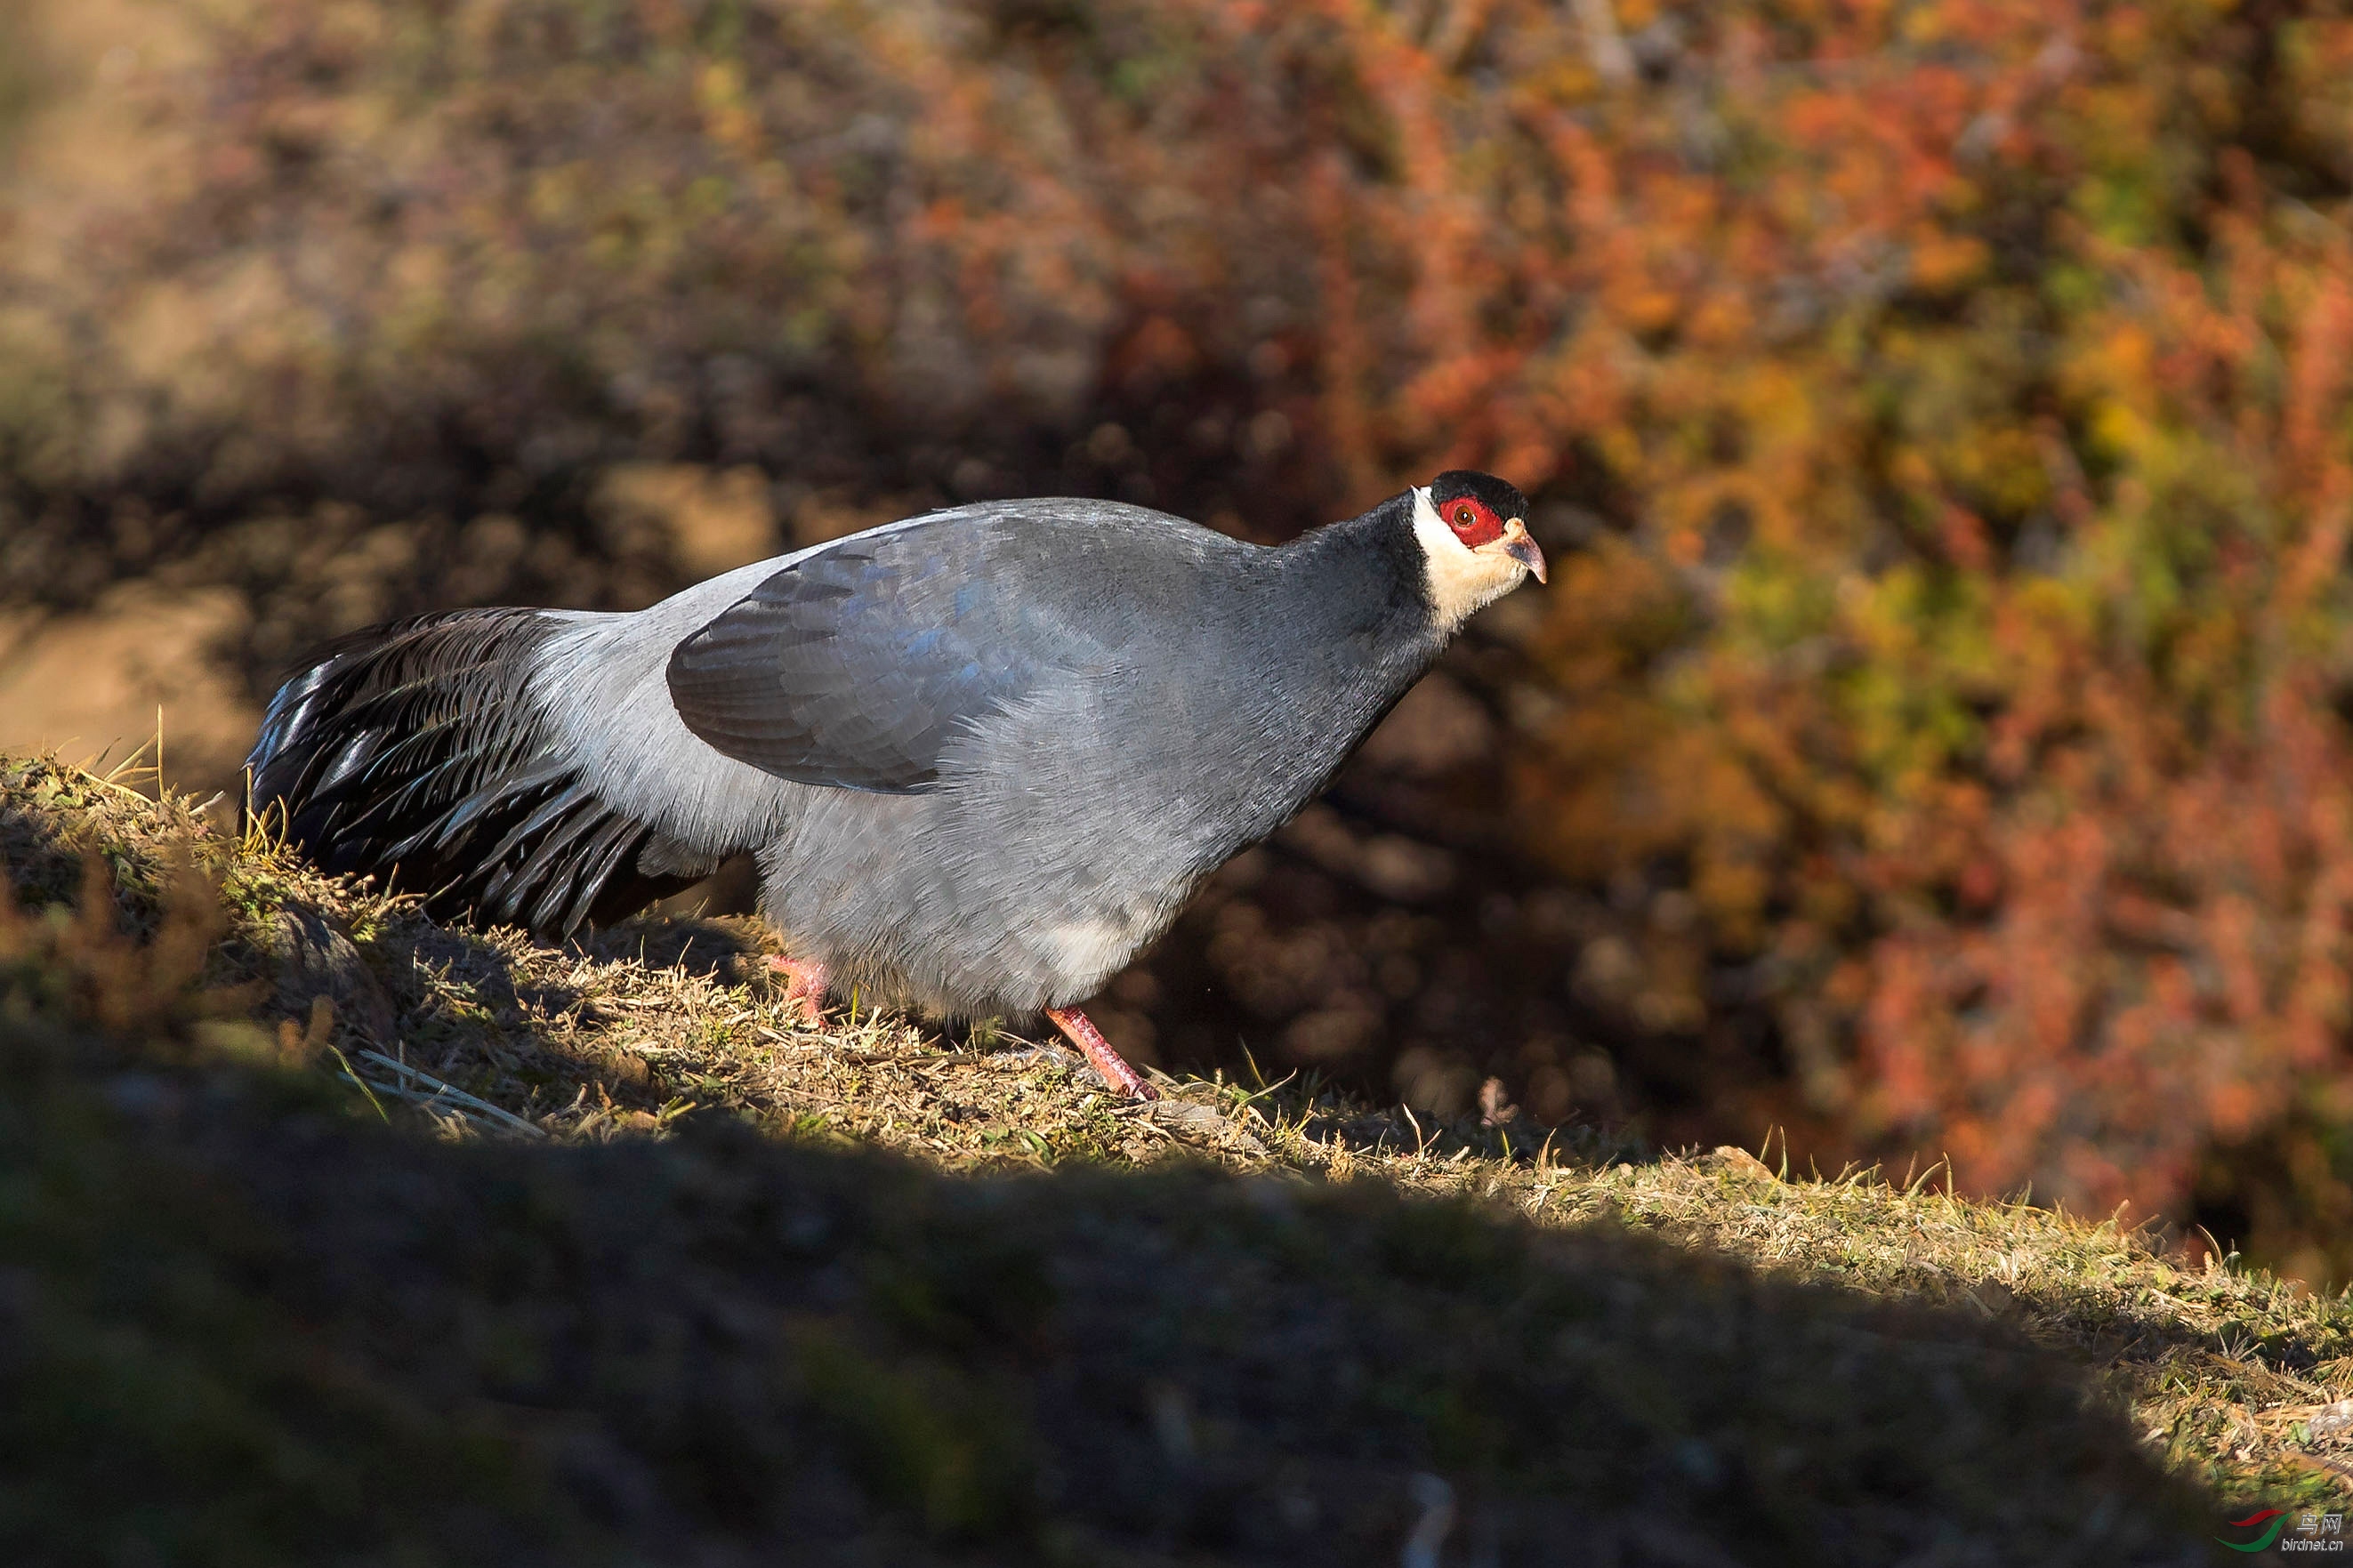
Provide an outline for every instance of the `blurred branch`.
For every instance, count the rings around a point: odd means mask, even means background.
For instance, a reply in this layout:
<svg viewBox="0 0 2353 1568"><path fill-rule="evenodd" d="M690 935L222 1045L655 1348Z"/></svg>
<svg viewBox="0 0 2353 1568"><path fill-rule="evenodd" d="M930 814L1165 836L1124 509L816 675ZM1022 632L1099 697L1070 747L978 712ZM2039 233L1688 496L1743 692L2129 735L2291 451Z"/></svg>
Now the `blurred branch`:
<svg viewBox="0 0 2353 1568"><path fill-rule="evenodd" d="M1588 58L1597 74L1611 86L1622 86L1633 80L1639 73L1637 64L1620 30L1611 0L1574 0L1574 6L1585 36Z"/></svg>

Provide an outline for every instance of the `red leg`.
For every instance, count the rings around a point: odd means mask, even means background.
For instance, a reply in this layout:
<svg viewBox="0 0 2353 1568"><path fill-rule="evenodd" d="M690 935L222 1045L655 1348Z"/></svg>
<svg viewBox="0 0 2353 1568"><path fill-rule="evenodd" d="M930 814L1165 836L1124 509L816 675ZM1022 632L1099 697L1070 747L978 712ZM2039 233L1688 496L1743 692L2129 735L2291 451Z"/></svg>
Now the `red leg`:
<svg viewBox="0 0 2353 1568"><path fill-rule="evenodd" d="M1080 1010L1048 1008L1045 1015L1082 1052L1114 1090L1135 1100L1153 1100L1161 1098L1160 1092L1115 1051L1088 1018Z"/></svg>
<svg viewBox="0 0 2353 1568"><path fill-rule="evenodd" d="M818 962L773 956L768 960L772 969L786 978L786 986L784 1001L787 1009L798 1008L812 1026L822 1026L828 979L827 966Z"/></svg>

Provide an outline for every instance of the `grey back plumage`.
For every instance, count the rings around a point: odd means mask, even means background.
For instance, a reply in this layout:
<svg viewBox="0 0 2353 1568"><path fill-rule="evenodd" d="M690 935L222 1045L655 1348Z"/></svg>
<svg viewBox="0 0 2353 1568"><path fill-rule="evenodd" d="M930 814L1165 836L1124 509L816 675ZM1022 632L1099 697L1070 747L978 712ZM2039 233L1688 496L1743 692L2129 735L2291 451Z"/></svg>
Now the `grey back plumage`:
<svg viewBox="0 0 2353 1568"><path fill-rule="evenodd" d="M677 646L667 667L669 693L685 725L722 752L797 783L891 793L936 785L942 755L957 734L1050 684L1098 670L1119 630L1108 616L1121 547L1160 543L1168 520L1141 510L1098 503L1048 522L1007 507L935 514L886 533L860 536L791 563ZM1147 557L1163 567L1166 548Z"/></svg>

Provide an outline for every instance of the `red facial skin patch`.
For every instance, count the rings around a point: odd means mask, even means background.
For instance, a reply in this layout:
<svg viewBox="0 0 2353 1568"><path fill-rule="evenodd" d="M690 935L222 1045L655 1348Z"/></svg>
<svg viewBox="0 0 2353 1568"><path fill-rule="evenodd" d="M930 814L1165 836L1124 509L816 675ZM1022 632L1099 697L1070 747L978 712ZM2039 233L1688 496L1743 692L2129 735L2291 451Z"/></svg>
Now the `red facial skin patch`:
<svg viewBox="0 0 2353 1568"><path fill-rule="evenodd" d="M1439 514L1461 542L1472 549L1502 538L1505 523L1487 506L1478 500L1465 496L1449 500L1438 506Z"/></svg>

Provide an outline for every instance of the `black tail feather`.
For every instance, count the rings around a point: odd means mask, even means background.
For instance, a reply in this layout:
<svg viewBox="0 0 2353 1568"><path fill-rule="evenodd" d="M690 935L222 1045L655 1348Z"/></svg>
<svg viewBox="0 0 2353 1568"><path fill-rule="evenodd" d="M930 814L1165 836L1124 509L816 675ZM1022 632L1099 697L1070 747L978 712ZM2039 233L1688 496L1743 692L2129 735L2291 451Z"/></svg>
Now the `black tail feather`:
<svg viewBox="0 0 2353 1568"><path fill-rule="evenodd" d="M248 763L254 811L281 811L286 836L331 873L376 875L427 896L432 912L524 925L542 936L569 935L586 923L615 920L692 882L694 867L663 834L606 805L530 701L527 685L536 652L562 623L538 611L496 609L427 616L358 634L331 647L274 696ZM649 847L659 872L638 865Z"/></svg>

